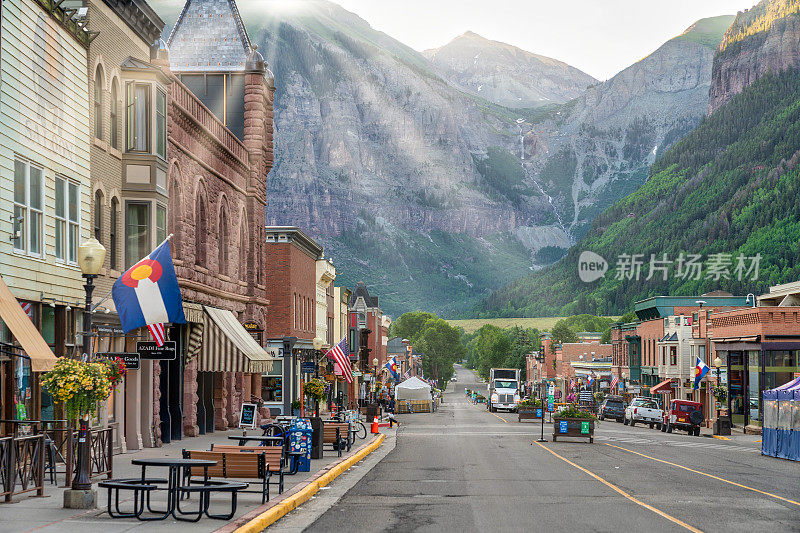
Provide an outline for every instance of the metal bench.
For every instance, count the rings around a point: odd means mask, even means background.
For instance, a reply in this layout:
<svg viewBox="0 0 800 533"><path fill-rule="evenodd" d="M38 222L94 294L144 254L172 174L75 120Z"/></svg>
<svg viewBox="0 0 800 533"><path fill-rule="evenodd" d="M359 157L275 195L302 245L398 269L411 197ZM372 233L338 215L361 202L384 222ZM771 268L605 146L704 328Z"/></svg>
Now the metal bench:
<svg viewBox="0 0 800 533"><path fill-rule="evenodd" d="M124 479L110 480L99 482L98 487L108 489L108 495L107 512L111 518L135 518L140 519L146 505L151 512L150 505L150 492L157 489L157 484L161 483L166 484L168 480L159 478L150 478L143 480L139 478ZM134 494L134 507L133 512L124 512L119 509L119 494L120 490L131 490ZM114 494L114 505L115 511L112 513L112 490Z"/></svg>
<svg viewBox="0 0 800 533"><path fill-rule="evenodd" d="M185 518L180 515L191 515L194 513L185 511L180 508L180 501L177 502L176 506L178 513L174 516L178 520L190 522L198 522L204 514L211 519L229 520L234 516L237 506L237 496L239 491L243 491L249 486L246 482L216 481L212 480L198 481L190 481L188 485L181 487L181 493L199 493L197 514L192 518ZM229 492L231 495L231 508L229 513L225 514L212 514L208 512L210 504L210 493Z"/></svg>

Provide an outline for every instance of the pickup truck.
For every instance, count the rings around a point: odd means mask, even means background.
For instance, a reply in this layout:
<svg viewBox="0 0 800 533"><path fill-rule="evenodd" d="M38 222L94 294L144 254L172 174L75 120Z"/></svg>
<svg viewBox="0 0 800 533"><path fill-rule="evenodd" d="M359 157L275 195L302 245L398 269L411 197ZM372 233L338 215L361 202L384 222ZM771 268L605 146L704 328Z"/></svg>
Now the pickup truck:
<svg viewBox="0 0 800 533"><path fill-rule="evenodd" d="M660 431L662 424L663 412L654 399L643 397L634 398L630 405L626 408L624 416L623 423L632 427L638 422L649 424L651 430L655 425Z"/></svg>

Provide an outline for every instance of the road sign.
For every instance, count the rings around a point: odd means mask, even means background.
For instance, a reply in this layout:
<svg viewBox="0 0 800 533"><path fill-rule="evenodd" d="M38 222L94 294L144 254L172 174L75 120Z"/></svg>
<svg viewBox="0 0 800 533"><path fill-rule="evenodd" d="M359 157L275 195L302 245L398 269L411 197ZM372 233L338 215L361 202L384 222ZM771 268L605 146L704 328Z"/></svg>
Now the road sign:
<svg viewBox="0 0 800 533"><path fill-rule="evenodd" d="M588 421L582 421L581 424L581 433L584 434L589 434L590 432L590 422Z"/></svg>
<svg viewBox="0 0 800 533"><path fill-rule="evenodd" d="M560 420L562 421L559 421L559 432L562 433L567 433L568 431L568 421L564 420Z"/></svg>
<svg viewBox="0 0 800 533"><path fill-rule="evenodd" d="M154 341L137 341L137 351L141 358L147 360L175 360L177 356L177 350L176 341L165 341L162 347L158 347Z"/></svg>
<svg viewBox="0 0 800 533"><path fill-rule="evenodd" d="M316 365L314 361L303 361L301 367L301 372L304 373L309 373L307 374L314 373L316 370Z"/></svg>
<svg viewBox="0 0 800 533"><path fill-rule="evenodd" d="M121 358L127 370L138 370L140 367L140 357L138 353L128 353L122 352L118 353L112 352L107 352L103 353L98 353L97 356L105 358L110 359Z"/></svg>
<svg viewBox="0 0 800 533"><path fill-rule="evenodd" d="M555 388L553 384L550 384L548 387L548 396L552 397L553 395L554 397L555 389Z"/></svg>

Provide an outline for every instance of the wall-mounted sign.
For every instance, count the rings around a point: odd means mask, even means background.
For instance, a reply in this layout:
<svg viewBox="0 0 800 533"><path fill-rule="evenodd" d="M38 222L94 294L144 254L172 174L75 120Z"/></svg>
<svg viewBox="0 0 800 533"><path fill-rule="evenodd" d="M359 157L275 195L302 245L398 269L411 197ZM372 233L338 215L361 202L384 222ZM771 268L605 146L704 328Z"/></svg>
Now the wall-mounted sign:
<svg viewBox="0 0 800 533"><path fill-rule="evenodd" d="M101 335L115 335L117 336L124 335L124 332L122 328L118 326L96 325L93 328L95 332Z"/></svg>
<svg viewBox="0 0 800 533"><path fill-rule="evenodd" d="M257 408L256 404L248 403L243 403L241 407L239 423L238 428L256 429L257 420L256 419L256 414Z"/></svg>
<svg viewBox="0 0 800 533"><path fill-rule="evenodd" d="M560 420L562 421L559 421L559 432L562 433L567 433L568 431L568 421L564 420Z"/></svg>
<svg viewBox="0 0 800 533"><path fill-rule="evenodd" d="M154 341L137 341L137 351L141 358L147 360L175 360L177 357L177 350L176 341L165 341L162 347L158 347Z"/></svg>
<svg viewBox="0 0 800 533"><path fill-rule="evenodd" d="M251 321L247 321L242 324L245 329L249 331L263 331L263 330L257 322Z"/></svg>
<svg viewBox="0 0 800 533"><path fill-rule="evenodd" d="M131 370L138 370L140 367L140 357L139 353L124 353L107 352L103 353L98 353L97 356L109 359L121 358L125 365L126 369Z"/></svg>
<svg viewBox="0 0 800 533"><path fill-rule="evenodd" d="M303 361L301 365L301 372L304 373L310 374L311 373L315 373L316 369L316 365L314 361Z"/></svg>
<svg viewBox="0 0 800 533"><path fill-rule="evenodd" d="M362 376L363 373L360 371L354 371L353 370L352 375L356 377Z"/></svg>

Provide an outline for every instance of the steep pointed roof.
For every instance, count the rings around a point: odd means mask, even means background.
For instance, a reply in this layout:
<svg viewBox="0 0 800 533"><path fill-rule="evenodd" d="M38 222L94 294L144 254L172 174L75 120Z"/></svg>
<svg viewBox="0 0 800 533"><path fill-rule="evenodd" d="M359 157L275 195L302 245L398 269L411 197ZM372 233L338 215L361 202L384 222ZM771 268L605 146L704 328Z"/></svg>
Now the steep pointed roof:
<svg viewBox="0 0 800 533"><path fill-rule="evenodd" d="M224 72L245 70L246 62L251 49L250 41L234 0L187 0L168 40L170 63L170 68L176 72Z"/></svg>

